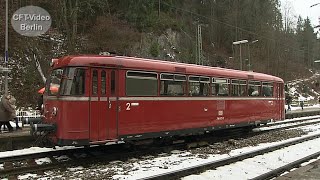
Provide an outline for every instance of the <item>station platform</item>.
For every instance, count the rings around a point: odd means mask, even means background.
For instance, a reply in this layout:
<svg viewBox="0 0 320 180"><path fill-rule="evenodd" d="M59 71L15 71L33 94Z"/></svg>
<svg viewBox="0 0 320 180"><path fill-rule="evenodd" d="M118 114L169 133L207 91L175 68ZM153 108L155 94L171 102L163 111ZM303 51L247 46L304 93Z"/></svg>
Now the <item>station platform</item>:
<svg viewBox="0 0 320 180"><path fill-rule="evenodd" d="M19 149L31 146L34 141L35 143L35 139L30 133L30 126L25 126L27 127L22 127L22 129L20 130L15 130L15 127L14 130L11 132L5 131L1 131L0 136L0 152L3 151L5 151Z"/></svg>
<svg viewBox="0 0 320 180"><path fill-rule="evenodd" d="M22 129L20 130L16 130L14 126L14 130L12 132L4 131L2 130L0 133L0 139L13 137L17 137L30 136L30 128L29 126L27 127L22 127Z"/></svg>
<svg viewBox="0 0 320 180"><path fill-rule="evenodd" d="M305 166L303 166L295 170L274 179L277 180L316 180L320 179L320 160L318 160L316 161L311 163Z"/></svg>
<svg viewBox="0 0 320 180"><path fill-rule="evenodd" d="M299 106L299 108L294 108L290 111L286 111L285 115L286 119L294 118L298 117L309 116L316 115L320 115L320 107L313 106L311 107L306 107L302 110Z"/></svg>

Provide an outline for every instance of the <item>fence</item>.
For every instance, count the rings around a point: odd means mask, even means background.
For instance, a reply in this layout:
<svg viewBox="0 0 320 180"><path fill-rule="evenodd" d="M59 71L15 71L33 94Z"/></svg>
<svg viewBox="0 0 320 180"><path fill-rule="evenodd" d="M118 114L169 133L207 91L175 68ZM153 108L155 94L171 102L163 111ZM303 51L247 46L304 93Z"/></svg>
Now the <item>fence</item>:
<svg viewBox="0 0 320 180"><path fill-rule="evenodd" d="M291 104L290 105L294 107L296 107L300 106L300 101L296 100L293 100ZM304 102L303 105L306 106L311 106L315 104L309 101L305 100L306 101L302 101Z"/></svg>
<svg viewBox="0 0 320 180"><path fill-rule="evenodd" d="M39 111L32 110L28 111L24 111L18 110L16 111L16 115L18 119L18 121L20 121L21 123L22 119L31 118L36 118L41 117L41 115Z"/></svg>

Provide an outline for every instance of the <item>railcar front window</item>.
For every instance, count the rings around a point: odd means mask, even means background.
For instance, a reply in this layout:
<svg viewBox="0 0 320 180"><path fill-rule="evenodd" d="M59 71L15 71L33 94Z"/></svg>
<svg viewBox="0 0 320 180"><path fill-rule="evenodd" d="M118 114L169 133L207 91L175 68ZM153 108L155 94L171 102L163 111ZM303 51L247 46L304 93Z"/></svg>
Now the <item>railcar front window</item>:
<svg viewBox="0 0 320 180"><path fill-rule="evenodd" d="M52 71L50 77L49 84L46 89L46 91L47 91L49 95L57 95L59 91L60 86L63 73L63 69L56 69Z"/></svg>
<svg viewBox="0 0 320 180"><path fill-rule="evenodd" d="M65 75L62 80L61 93L61 95L83 95L85 92L85 69L77 68L71 67L73 68L66 68L65 71Z"/></svg>

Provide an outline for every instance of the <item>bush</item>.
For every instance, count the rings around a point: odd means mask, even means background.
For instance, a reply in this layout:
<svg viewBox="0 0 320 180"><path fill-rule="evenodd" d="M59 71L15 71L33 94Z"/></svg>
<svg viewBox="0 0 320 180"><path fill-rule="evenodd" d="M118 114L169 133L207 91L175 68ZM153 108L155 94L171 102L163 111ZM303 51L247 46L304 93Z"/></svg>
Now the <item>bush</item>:
<svg viewBox="0 0 320 180"><path fill-rule="evenodd" d="M152 45L150 47L150 54L154 57L158 57L159 55L159 44L156 42L152 43Z"/></svg>

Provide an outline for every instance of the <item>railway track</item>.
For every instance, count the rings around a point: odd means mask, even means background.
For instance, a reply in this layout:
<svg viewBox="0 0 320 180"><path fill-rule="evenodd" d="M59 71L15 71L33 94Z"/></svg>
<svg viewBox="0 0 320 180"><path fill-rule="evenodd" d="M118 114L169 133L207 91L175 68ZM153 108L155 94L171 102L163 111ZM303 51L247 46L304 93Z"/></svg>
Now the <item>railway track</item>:
<svg viewBox="0 0 320 180"><path fill-rule="evenodd" d="M292 140L287 142L271 146L266 147L261 149L245 153L229 157L223 159L205 163L200 165L192 166L185 168L173 171L168 172L147 177L140 179L143 180L147 179L150 180L155 179L159 180L163 179L167 180L168 179L176 179L184 177L189 175L196 174L219 167L244 160L245 159L250 158L270 152L286 147L307 141L315 139L320 138L320 134L316 134L311 136L300 138L296 140ZM275 177L281 173L286 171L291 168L296 166L302 162L307 161L320 155L320 151L307 157L297 161L284 167L278 168L255 178L256 179L266 179L270 178Z"/></svg>
<svg viewBox="0 0 320 180"><path fill-rule="evenodd" d="M61 150L45 152L29 154L27 154L16 156L12 156L4 157L0 158L0 163L3 164L4 169L0 169L0 177L6 177L14 175L26 173L31 172L46 171L44 170L54 169L60 167L71 165L70 161L58 161L59 157L60 157L76 153L88 153L88 149L84 148L80 148L82 149L75 149ZM49 163L37 164L36 161L42 158L47 158Z"/></svg>
<svg viewBox="0 0 320 180"><path fill-rule="evenodd" d="M0 158L0 165L3 164L4 169L0 169L0 177L4 177L13 176L25 173L38 172L55 169L81 165L85 166L91 163L102 162L100 161L107 162L121 159L125 159L147 155L154 154L171 151L172 149L179 150L184 149L187 147L196 147L200 144L197 139L192 142L187 142L179 144L165 146L159 147L159 146L151 148L145 149L138 149L133 151L128 149L124 147L124 144L120 144L109 146L99 146L88 148L79 148L73 149L52 151L25 155L4 157ZM241 136L241 134L234 135L237 133L228 133L233 135L225 136L225 133L218 134L216 136L221 136L216 139L209 137L202 139L202 141L212 141L209 144L219 141L225 140L229 138L235 138L235 136ZM320 123L320 120L313 122L300 123L297 125L292 125L286 127L290 128L304 125L308 125L312 123ZM38 164L37 161L43 158L47 159L46 163ZM271 130L267 130L259 131L258 133L262 133ZM277 130L285 128L285 126L277 129L270 129L273 130ZM256 133L250 133L249 136L254 136ZM279 123L275 123L274 126L279 126ZM197 144L194 146L190 146L190 144ZM61 160L61 157L67 157L65 158ZM268 127L272 127L269 124ZM315 117L309 118L314 119Z"/></svg>
<svg viewBox="0 0 320 180"><path fill-rule="evenodd" d="M298 119L287 119L283 121L279 121L271 123L267 123L269 124L263 126L263 127L267 127L286 124L292 123L296 123L305 121L312 120L320 119L320 115L316 115L316 116L303 117Z"/></svg>
<svg viewBox="0 0 320 180"><path fill-rule="evenodd" d="M146 149L139 147L135 150L129 149L122 144L107 146L101 146L86 148L80 148L64 150L54 151L23 155L7 157L0 158L0 165L3 164L3 169L0 168L0 178L4 178L18 175L26 173L39 172L56 169L62 169L73 166L86 166L93 163L102 162L109 162L119 160L125 160L129 158L136 157L170 151L173 149L182 149L186 147L184 144L179 144L167 146L159 147L153 147ZM40 159L43 159L46 158L48 163L37 164L36 162Z"/></svg>
<svg viewBox="0 0 320 180"><path fill-rule="evenodd" d="M320 155L320 151L315 153L314 153L310 155L297 160L288 164L275 169L266 173L262 174L261 175L254 178L252 178L252 180L256 180L271 179L279 176L285 172L289 171L294 168L298 168L302 165L301 164L309 161L313 159L317 159Z"/></svg>
<svg viewBox="0 0 320 180"><path fill-rule="evenodd" d="M276 130L285 129L293 128L297 127L310 125L320 123L320 116L312 116L310 117L306 117L302 119L295 120L291 120L282 122L271 123L266 125L264 125L258 128L255 128L254 131L268 131L278 129ZM283 125L285 126L282 126Z"/></svg>

